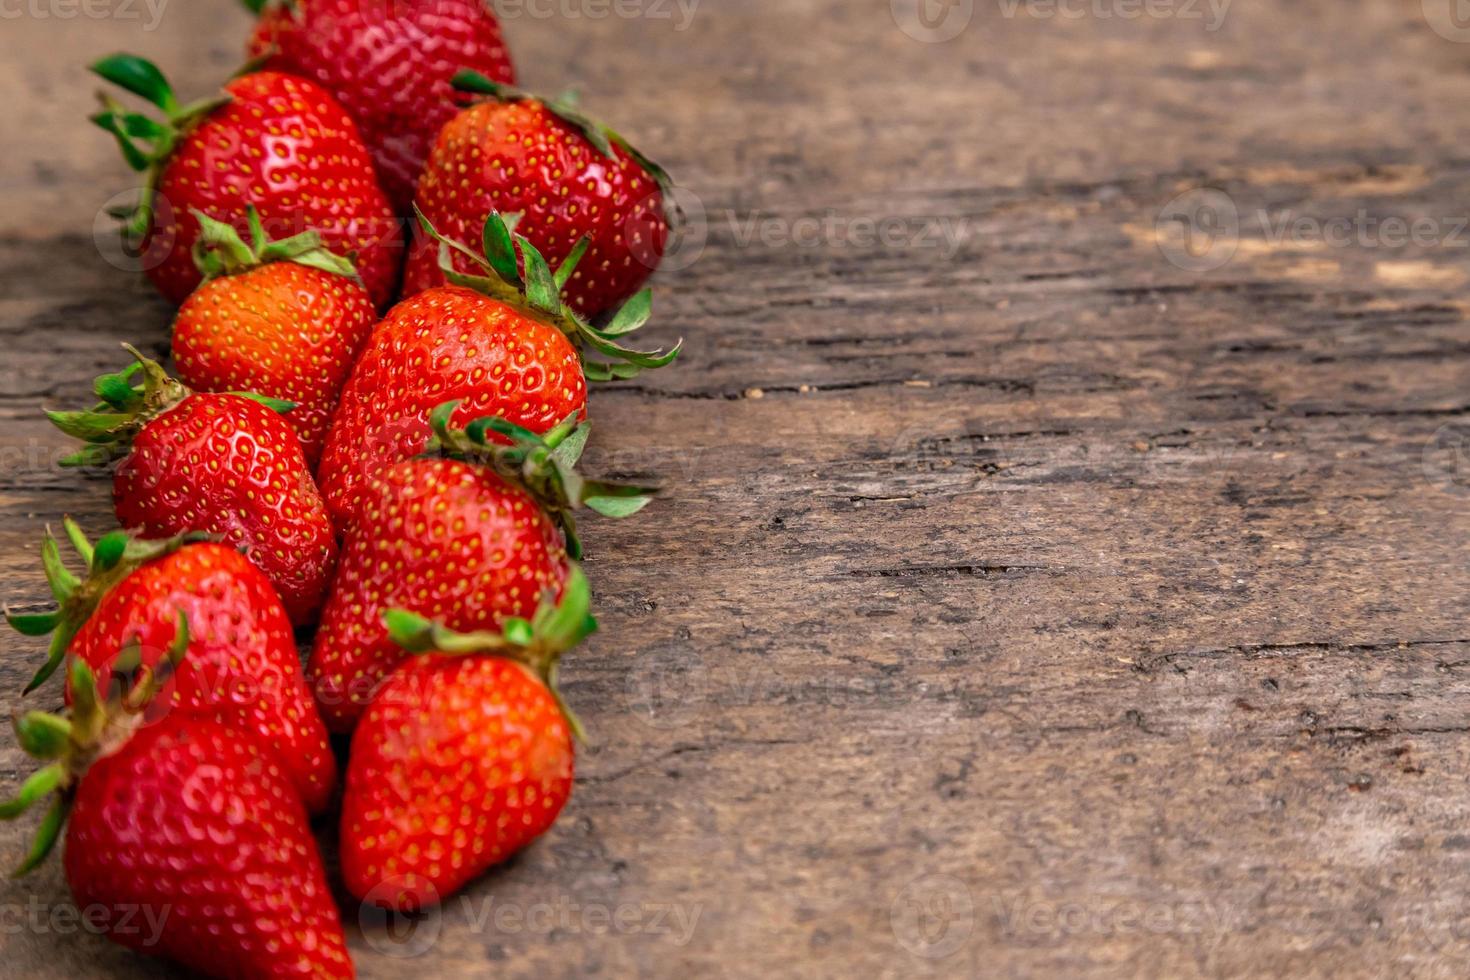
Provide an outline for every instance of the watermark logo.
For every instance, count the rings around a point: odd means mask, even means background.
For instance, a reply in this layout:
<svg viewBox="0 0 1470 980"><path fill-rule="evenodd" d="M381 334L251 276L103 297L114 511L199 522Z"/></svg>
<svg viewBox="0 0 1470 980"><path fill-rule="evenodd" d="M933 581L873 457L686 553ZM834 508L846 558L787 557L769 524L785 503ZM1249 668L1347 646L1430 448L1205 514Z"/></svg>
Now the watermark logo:
<svg viewBox="0 0 1470 980"><path fill-rule="evenodd" d="M638 653L628 674L626 688L632 713L641 721L653 729L670 730L687 726L697 719L703 710L708 687L708 677L704 662L695 650L679 645L646 648Z"/></svg>
<svg viewBox="0 0 1470 980"><path fill-rule="evenodd" d="M1179 195L1168 202L1160 212L1156 221L1156 240L1161 254L1172 264L1187 271L1199 272L1210 271L1224 266L1234 257L1239 241L1239 214L1233 199L1222 191L1211 188L1197 188Z"/></svg>
<svg viewBox="0 0 1470 980"><path fill-rule="evenodd" d="M89 20L141 21L143 31L150 32L158 28L169 0L0 0L0 20L30 19L71 21L79 18Z"/></svg>
<svg viewBox="0 0 1470 980"><path fill-rule="evenodd" d="M913 39L925 43L940 43L951 40L964 31L973 18L975 5L974 0L891 0L890 9L894 22L904 34Z"/></svg>
<svg viewBox="0 0 1470 980"><path fill-rule="evenodd" d="M896 897L890 909L890 923L894 936L901 946L913 955L928 959L940 959L950 956L964 946L972 933L974 924L974 906L973 897L967 885L956 877L944 874L931 874L916 879L903 888Z"/></svg>
<svg viewBox="0 0 1470 980"><path fill-rule="evenodd" d="M1433 31L1445 39L1455 43L1470 43L1470 0L1421 0L1422 15Z"/></svg>
<svg viewBox="0 0 1470 980"><path fill-rule="evenodd" d="M498 18L505 20L527 19L534 20L567 19L605 20L609 18L632 20L669 21L674 32L684 32L691 26L700 4L701 0L493 0L493 7Z"/></svg>
<svg viewBox="0 0 1470 980"><path fill-rule="evenodd" d="M1442 492L1458 496L1470 496L1470 422L1447 423L1440 427L1426 445L1422 455L1422 466L1424 477L1431 487Z"/></svg>
<svg viewBox="0 0 1470 980"><path fill-rule="evenodd" d="M394 876L381 882L368 892L359 907L359 925L366 941L374 950L389 957L403 959L420 957L436 945L443 928L442 918L436 904L439 896L432 885L421 877L411 882L405 876ZM402 898L409 895L419 896L425 900L415 908L404 908Z"/></svg>

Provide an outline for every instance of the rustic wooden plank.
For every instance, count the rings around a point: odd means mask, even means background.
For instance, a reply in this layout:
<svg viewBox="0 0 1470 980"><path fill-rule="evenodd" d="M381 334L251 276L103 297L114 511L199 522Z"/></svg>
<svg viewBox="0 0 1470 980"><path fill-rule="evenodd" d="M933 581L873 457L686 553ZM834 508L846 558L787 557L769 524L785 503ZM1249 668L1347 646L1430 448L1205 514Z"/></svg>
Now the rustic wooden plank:
<svg viewBox="0 0 1470 980"><path fill-rule="evenodd" d="M571 84L680 173L701 215L658 288L656 333L690 340L678 368L598 392L588 468L670 484L647 519L587 529L604 630L567 669L567 693L594 732L568 812L548 837L420 928L434 941L410 960L345 908L361 975L530 975L1463 976L1470 964L1465 888L1470 675L1470 470L1470 340L1464 295L1470 252L1453 235L1467 200L1465 48L1434 33L1417 3L1230 4L1217 31L1190 17L1063 16L983 1L953 42L922 45L901 33L882 2L705 2L684 31L654 18L513 19L508 27L530 85ZM4 191L0 326L11 369L0 378L0 595L19 608L45 599L33 547L41 526L71 512L96 531L108 526L108 482L55 467L64 445L33 410L77 401L126 339L163 350L169 310L98 257L92 215L121 177L104 140L77 122L89 96L74 70L88 56L124 45L158 57L197 90L231 64L244 21L224 1L168 5L153 32L130 20L10 19L0 69L30 137ZM148 976L158 969L87 935L21 918L66 905L57 866L0 889L0 950L19 976ZM1227 194L1241 227L1230 262L1201 272L1175 250L1169 202L1205 187ZM1422 244L1286 236L1281 218L1324 221L1427 218L1436 232ZM6 708L38 653L32 641L0 637ZM865 244L855 218L951 233L896 245ZM0 827L0 857L15 858L28 827ZM12 789L26 764L6 745L0 777ZM786 240L815 221L814 245Z"/></svg>

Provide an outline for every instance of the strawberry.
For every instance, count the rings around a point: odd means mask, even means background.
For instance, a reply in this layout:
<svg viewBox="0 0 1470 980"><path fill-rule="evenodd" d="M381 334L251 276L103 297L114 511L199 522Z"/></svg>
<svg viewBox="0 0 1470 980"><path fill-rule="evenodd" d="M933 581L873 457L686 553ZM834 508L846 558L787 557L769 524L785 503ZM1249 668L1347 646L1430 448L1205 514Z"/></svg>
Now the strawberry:
<svg viewBox="0 0 1470 980"><path fill-rule="evenodd" d="M163 123L103 96L103 109L91 121L114 135L129 165L146 176L138 206L118 212L128 247L140 250L144 269L162 294L178 305L198 286L201 278L190 253L201 232L192 212L200 211L245 231L243 204L254 202L267 226L276 232L319 231L324 244L336 253L351 254L369 292L380 307L388 305L396 282L401 250L401 229L373 171L370 156L349 116L326 91L311 81L278 72L260 71L234 78L219 96L181 106L163 75L150 62L128 55L113 55L90 66L94 73L157 106L165 116Z"/></svg>
<svg viewBox="0 0 1470 980"><path fill-rule="evenodd" d="M647 489L584 481L571 467L588 431L570 418L543 439L500 420L478 420L462 431L449 428L457 407L453 401L437 408L433 417L437 447L450 458L405 460L385 468L374 482L360 519L348 528L340 563L306 670L329 729L348 732L377 687L404 657L379 618L380 610L395 605L442 620L451 629L499 628L508 618L531 616L544 592L558 593L566 578L569 558L581 554L571 510L580 505L614 517L634 513L648 502ZM496 445L491 438L514 439L512 447Z"/></svg>
<svg viewBox="0 0 1470 980"><path fill-rule="evenodd" d="M287 615L265 575L237 550L190 535L149 541L113 531L93 546L69 517L65 523L68 538L87 564L89 573L80 580L64 568L55 540L48 534L42 547L43 562L58 608L45 613L7 615L11 624L25 635L51 635L49 656L26 690L40 686L59 666L66 652L86 663L104 686L114 681L116 652L129 645L140 646L143 666L154 667L173 634L176 618L183 613L194 627L189 659L172 679L166 702L173 711L216 720L257 735L263 744L276 750L288 775L311 812L324 811L335 782L335 763L324 727L307 688Z"/></svg>
<svg viewBox="0 0 1470 980"><path fill-rule="evenodd" d="M111 684L105 703L85 662L74 660L70 674L74 700L70 720L33 711L15 720L21 746L49 763L26 780L15 800L0 806L0 816L11 820L54 793L22 872L41 864L66 826L64 872L77 907L129 910L154 928L100 921L113 941L142 952L164 956L207 975L245 978L351 978L354 972L305 809L272 753L247 732L185 713L149 711L148 700L163 673L183 652L178 643L157 674L144 668L130 689ZM181 618L178 636L188 642Z"/></svg>
<svg viewBox="0 0 1470 980"><path fill-rule="evenodd" d="M565 100L544 101L470 72L462 72L454 78L456 86L491 97L458 113L441 129L417 187L416 206L438 230L451 239L468 240L491 212L523 215L517 229L555 266L566 260L584 237L591 244L578 272L563 287L568 304L583 315L594 316L631 298L659 265L670 227L663 209L670 179L664 171L611 130L577 113ZM403 294L409 295L444 282L431 239L417 234L410 247ZM462 272L473 271L470 262L460 258L455 265Z"/></svg>
<svg viewBox="0 0 1470 980"><path fill-rule="evenodd" d="M403 610L390 610L384 617L395 638L414 654L394 672L367 709L353 737L341 818L342 868L347 889L358 898L371 894L403 912L425 908L452 895L476 876L520 850L551 827L569 797L573 781L575 720L562 704L553 687L557 657L594 630L586 579L573 565L560 606L545 602L532 620L507 620L502 633L461 634Z"/></svg>
<svg viewBox="0 0 1470 980"><path fill-rule="evenodd" d="M195 212L202 231L194 252L205 282L183 302L174 322L172 346L180 380L196 391L219 392L243 390L291 401L297 406L285 417L299 435L308 465L314 467L341 387L377 318L373 304L350 262L324 250L315 231L279 241L269 242L253 204L245 208L252 241L248 246L232 226Z"/></svg>
<svg viewBox="0 0 1470 980"><path fill-rule="evenodd" d="M485 222L483 237L492 257L477 259L478 276L450 272L453 285L429 290L396 305L374 331L342 393L318 469L318 480L335 522L344 533L358 509L369 478L383 467L421 451L430 435L430 409L448 399L463 399L459 422L493 414L536 432L546 432L569 415L586 411L586 379L625 378L672 361L680 350L646 353L623 347L615 340L641 327L651 314L647 290L631 299L603 331L589 325L561 303L557 292L586 250L578 250L553 274L540 254L494 213ZM578 359L578 348L586 346L616 360L611 363ZM461 245L440 239L445 262L452 251L469 252ZM523 281L517 266L516 245L529 271ZM427 234L438 234L425 222Z"/></svg>
<svg viewBox="0 0 1470 980"><path fill-rule="evenodd" d="M245 0L256 13L264 12L249 43L249 56L264 59L267 66L312 80L335 96L355 121L370 151L386 193L400 211L407 211L426 157L441 127L457 112L450 81L458 69L474 69L499 82L514 83L514 71L496 19L487 0L417 0L389 3L378 0Z"/></svg>
<svg viewBox="0 0 1470 980"><path fill-rule="evenodd" d="M166 375L157 363L128 348L138 363L120 374L102 376L95 386L102 403L86 412L47 412L49 418L65 432L93 444L63 461L64 465L81 465L126 452L114 475L114 508L121 524L151 537L165 537L193 530L220 534L226 542L243 548L269 578L295 625L312 623L325 591L336 556L336 541L326 507L309 473L297 435L275 409L289 404L237 394L193 393ZM131 380L139 372L144 377L141 386Z"/></svg>

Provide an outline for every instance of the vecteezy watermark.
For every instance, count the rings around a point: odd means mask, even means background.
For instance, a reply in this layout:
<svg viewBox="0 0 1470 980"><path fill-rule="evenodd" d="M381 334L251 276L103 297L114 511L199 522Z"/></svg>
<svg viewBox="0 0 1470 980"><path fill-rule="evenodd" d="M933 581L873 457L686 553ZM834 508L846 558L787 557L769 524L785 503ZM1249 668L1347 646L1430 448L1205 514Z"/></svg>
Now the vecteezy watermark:
<svg viewBox="0 0 1470 980"><path fill-rule="evenodd" d="M873 214L845 213L831 207L817 213L789 215L766 210L709 209L694 191L676 186L666 193L666 200L677 208L680 217L672 223L660 250L646 223L649 209L636 208L625 233L635 259L647 267L670 271L683 270L699 260L712 239L727 242L737 249L794 250L928 250L947 262L955 256L974 235L974 222L967 216L936 214Z"/></svg>
<svg viewBox="0 0 1470 980"><path fill-rule="evenodd" d="M1422 468L1425 479L1436 490L1458 496L1470 496L1470 421L1443 424L1426 445L1422 455Z"/></svg>
<svg viewBox="0 0 1470 980"><path fill-rule="evenodd" d="M929 874L911 881L896 896L890 908L890 924L895 938L901 946L913 955L928 959L940 959L950 956L965 946L973 930L975 908L972 894L966 884L954 876L943 874Z"/></svg>
<svg viewBox="0 0 1470 980"><path fill-rule="evenodd" d="M1465 0L1421 0L1421 9L1423 17L1433 31L1447 40L1457 43L1470 43L1470 3Z"/></svg>
<svg viewBox="0 0 1470 980"><path fill-rule="evenodd" d="M0 0L0 20L32 19L39 20L74 20L78 18L97 20L144 21L142 30L151 32L158 27L169 0Z"/></svg>
<svg viewBox="0 0 1470 980"><path fill-rule="evenodd" d="M419 911L403 912L394 907L399 881L390 880L373 889L360 907L359 924L370 947L393 958L415 958L433 949L442 934L446 920L474 935L539 936L554 934L635 936L681 948L692 940L704 910L703 904L638 900L609 902L580 900L566 893L528 903L507 901L490 896L461 895L446 903Z"/></svg>
<svg viewBox="0 0 1470 980"><path fill-rule="evenodd" d="M1470 249L1470 215L1431 216L1381 215L1362 207L1350 214L1325 216L1303 214L1287 209L1259 208L1243 215L1230 195L1217 188L1196 188L1178 195L1162 206L1155 223L1155 240L1162 256L1176 267L1193 272L1211 271L1227 265L1247 242L1269 250L1442 248L1447 249Z"/></svg>
<svg viewBox="0 0 1470 980"><path fill-rule="evenodd" d="M1003 17L1010 19L1023 15L1037 20L1078 20L1086 18L1129 21L1145 19L1155 20L1204 21L1205 32L1216 32L1222 27L1233 0L995 0Z"/></svg>
<svg viewBox="0 0 1470 980"><path fill-rule="evenodd" d="M83 932L95 935L109 935L128 938L131 943L135 938L145 949L156 945L161 937L171 911L171 906L123 903L113 905L94 903L80 907L68 902L49 904L32 895L26 903L0 903L0 936L11 936L29 933L39 935L72 935Z"/></svg>
<svg viewBox="0 0 1470 980"><path fill-rule="evenodd" d="M637 19L672 22L674 32L684 32L692 24L701 0L492 0L492 5L498 17L503 20L526 18L535 20L568 19L601 20L611 18L630 20Z"/></svg>
<svg viewBox="0 0 1470 980"><path fill-rule="evenodd" d="M1214 904L1206 900L1144 900L1092 895L1059 901L1035 898L1024 894L1008 895L991 895L991 908L1004 939L1015 942L1057 942L1076 936L1113 937L1135 935L1197 936L1211 947L1218 944L1228 930L1224 915Z"/></svg>

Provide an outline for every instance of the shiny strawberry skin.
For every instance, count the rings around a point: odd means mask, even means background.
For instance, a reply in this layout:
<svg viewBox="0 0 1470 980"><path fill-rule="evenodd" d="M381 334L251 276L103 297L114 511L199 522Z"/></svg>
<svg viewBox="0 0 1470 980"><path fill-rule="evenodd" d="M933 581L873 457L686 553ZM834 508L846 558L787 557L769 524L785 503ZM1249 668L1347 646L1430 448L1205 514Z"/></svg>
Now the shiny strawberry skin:
<svg viewBox="0 0 1470 980"><path fill-rule="evenodd" d="M220 534L227 543L241 547L271 580L294 625L312 623L329 583L336 556L336 539L326 508L307 467L297 435L280 414L250 399L228 394L193 394L151 421L134 438L131 452L118 467L114 479L114 507L121 525L155 539L194 530Z"/></svg>
<svg viewBox="0 0 1470 980"><path fill-rule="evenodd" d="M310 81L275 72L255 72L233 80L225 89L234 97L186 134L163 167L158 187L159 207L143 249L148 275L164 296L178 305L200 284L201 276L190 253L200 231L191 208L245 231L244 205L253 202L273 239L308 230L319 231L326 247L339 254L355 253L357 269L377 305L385 306L392 296L402 252L402 231L374 173L369 155L348 115L327 92Z"/></svg>
<svg viewBox="0 0 1470 980"><path fill-rule="evenodd" d="M354 973L318 850L301 803L272 756L248 734L217 723L172 713L134 733L118 750L94 763L80 780L66 833L64 870L78 908L138 909L131 929L114 931L109 937L125 946L172 959L210 976L248 978L351 978ZM158 932L145 926L150 914Z"/></svg>
<svg viewBox="0 0 1470 980"><path fill-rule="evenodd" d="M558 329L471 290L447 286L425 292L395 306L373 332L342 393L318 468L318 482L339 532L346 533L371 476L389 464L421 452L430 436L429 415L434 407L450 399L464 400L452 419L458 426L484 416L498 416L542 434L570 415L586 411L586 385L577 351Z"/></svg>
<svg viewBox="0 0 1470 980"><path fill-rule="evenodd" d="M374 160L382 185L396 208L406 213L413 199L415 185L438 130L457 112L449 79L460 69L473 69L497 82L514 83L514 70L497 21L487 0L416 0L392 3L370 0L297 0L292 10L285 5L272 6L261 19L249 45L251 58L272 52L268 66L312 80L334 95L356 122Z"/></svg>
<svg viewBox="0 0 1470 980"><path fill-rule="evenodd" d="M571 794L575 754L568 726L552 693L523 666L497 656L448 657L431 654L413 657L392 675L363 717L353 737L341 818L342 870L347 889L358 898L372 893L405 910L425 907L447 898L474 878L527 845L552 825Z"/></svg>
<svg viewBox="0 0 1470 980"><path fill-rule="evenodd" d="M174 639L180 611L186 616L192 636L187 656L165 690L171 712L214 719L257 736L262 745L272 749L310 812L319 813L326 808L335 783L336 767L325 729L306 684L288 617L265 575L237 550L215 542L189 544L136 569L106 593L73 641L69 651L92 667L101 688L106 690L117 653L135 640L140 643L143 663L153 666Z"/></svg>
<svg viewBox="0 0 1470 980"><path fill-rule="evenodd" d="M515 231L527 238L555 269L584 235L592 241L563 292L568 304L588 317L617 306L637 292L657 266L669 232L663 212L663 195L654 177L616 145L616 163L600 153L576 129L533 100L506 103L482 102L460 112L441 130L418 186L416 203L437 231L446 237L478 248L485 217L492 211L523 214ZM405 297L445 282L438 264L438 246L417 229L410 247L403 292ZM457 270L477 272L465 256L455 256Z"/></svg>
<svg viewBox="0 0 1470 980"><path fill-rule="evenodd" d="M389 637L380 615L389 608L400 608L426 616L461 631L498 628L507 617L531 618L546 591L560 593L568 573L568 559L561 532L525 491L508 483L486 467L454 460L414 459L392 465L380 473L363 505L362 519L350 528L307 668L307 676L329 729L349 732L381 681L407 656Z"/></svg>
<svg viewBox="0 0 1470 980"><path fill-rule="evenodd" d="M207 281L185 300L174 322L172 348L179 378L193 390L212 392L248 391L297 403L285 417L298 434L309 466L315 466L340 390L377 319L372 299L363 287L344 277L293 262L280 261Z"/></svg>

